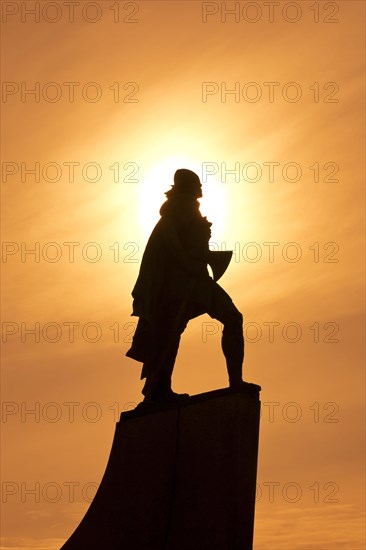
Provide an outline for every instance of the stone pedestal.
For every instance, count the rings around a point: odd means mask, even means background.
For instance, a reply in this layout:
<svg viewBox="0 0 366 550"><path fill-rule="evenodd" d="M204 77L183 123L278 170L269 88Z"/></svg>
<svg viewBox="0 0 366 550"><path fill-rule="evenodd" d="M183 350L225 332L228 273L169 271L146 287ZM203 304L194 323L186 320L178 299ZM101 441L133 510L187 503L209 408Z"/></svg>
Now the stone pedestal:
<svg viewBox="0 0 366 550"><path fill-rule="evenodd" d="M141 407L122 414L117 426L108 464L98 491L87 513L69 540L63 545L62 550L252 550L260 410L259 387L254 385L237 392L226 389L193 396L182 404L167 406L155 411L147 411Z"/></svg>

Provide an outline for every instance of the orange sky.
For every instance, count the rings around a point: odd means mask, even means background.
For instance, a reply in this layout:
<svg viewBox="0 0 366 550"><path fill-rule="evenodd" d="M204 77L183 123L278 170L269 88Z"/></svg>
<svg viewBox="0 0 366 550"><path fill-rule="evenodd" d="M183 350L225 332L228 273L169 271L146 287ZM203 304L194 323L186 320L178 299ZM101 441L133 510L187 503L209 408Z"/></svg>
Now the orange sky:
<svg viewBox="0 0 366 550"><path fill-rule="evenodd" d="M237 251L221 283L244 315L246 340L245 379L261 384L262 412L254 550L360 550L364 548L362 475L364 342L363 300L364 112L363 1L279 3L272 17L267 3L230 2L166 1L119 2L119 15L114 1L78 3L72 23L65 3L58 0L59 10L45 0L37 22L24 9L34 9L35 2L3 2L2 65L3 69L2 132L6 140L2 149L2 299L3 343L2 365L3 501L2 549L58 549L78 525L105 470L118 414L141 400L140 364L125 357L134 320L131 316L131 294L146 241L177 167L196 169L203 181L202 210L213 223L212 245ZM218 323L205 315L191 322L183 337L174 375L174 389L192 394L227 386ZM25 171L39 163L39 178ZM24 91L39 86L39 98ZM74 82L74 102L69 101L70 82ZM237 18L224 12L238 6ZM26 334L38 322L37 335ZM93 103L96 90L102 97ZM236 168L239 174L224 173Z"/></svg>

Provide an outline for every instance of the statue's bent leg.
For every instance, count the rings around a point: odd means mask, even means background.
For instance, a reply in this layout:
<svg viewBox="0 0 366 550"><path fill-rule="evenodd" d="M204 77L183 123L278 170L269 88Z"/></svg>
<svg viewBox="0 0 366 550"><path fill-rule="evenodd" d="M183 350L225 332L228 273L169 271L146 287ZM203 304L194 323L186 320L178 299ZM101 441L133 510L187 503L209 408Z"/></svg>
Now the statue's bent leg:
<svg viewBox="0 0 366 550"><path fill-rule="evenodd" d="M242 382L242 368L244 357L243 316L236 307L228 294L217 284L214 285L212 295L212 302L211 306L207 312L211 317L216 319L223 324L222 342L222 348L226 361L230 387L239 386Z"/></svg>

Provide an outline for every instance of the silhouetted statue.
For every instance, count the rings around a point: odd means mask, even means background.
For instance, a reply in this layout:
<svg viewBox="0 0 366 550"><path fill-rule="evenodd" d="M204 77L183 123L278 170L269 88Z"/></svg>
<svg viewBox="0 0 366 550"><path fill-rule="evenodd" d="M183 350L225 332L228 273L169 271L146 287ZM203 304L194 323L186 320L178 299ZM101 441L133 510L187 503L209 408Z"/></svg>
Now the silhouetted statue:
<svg viewBox="0 0 366 550"><path fill-rule="evenodd" d="M174 186L165 194L167 198L160 210L161 217L149 238L143 257L138 278L132 293L133 299L133 314L139 318L132 345L126 355L143 363L141 379L146 378L146 382L142 391L145 397L144 402L150 403L175 401L189 396L185 394L177 394L171 390L171 378L181 336L189 320L206 313L223 324L222 348L226 361L230 388L239 389L247 383L242 381L242 366L244 355L243 318L230 297L216 282L220 275L224 272L231 257L231 252L215 253L221 256L222 262L214 261L215 252L209 251L210 228L212 224L201 214L198 198L202 197L202 187L199 177L192 171L185 169L178 169L174 176ZM213 266L214 280L210 277L207 267L208 262Z"/></svg>

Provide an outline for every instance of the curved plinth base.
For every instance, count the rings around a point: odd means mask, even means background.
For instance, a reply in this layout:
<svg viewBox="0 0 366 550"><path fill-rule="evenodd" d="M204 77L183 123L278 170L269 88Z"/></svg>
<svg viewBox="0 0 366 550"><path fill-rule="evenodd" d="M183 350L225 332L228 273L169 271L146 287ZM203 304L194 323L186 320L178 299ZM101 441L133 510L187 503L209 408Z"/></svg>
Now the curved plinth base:
<svg viewBox="0 0 366 550"><path fill-rule="evenodd" d="M68 541L63 545L62 550L252 550L260 410L259 385L239 391L219 390L190 397L183 403L146 411L143 406L122 414L117 426L108 464L98 491L83 520Z"/></svg>

